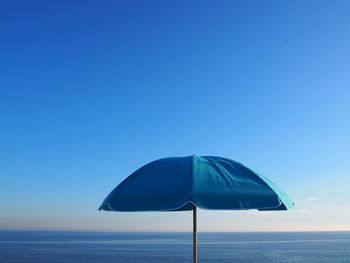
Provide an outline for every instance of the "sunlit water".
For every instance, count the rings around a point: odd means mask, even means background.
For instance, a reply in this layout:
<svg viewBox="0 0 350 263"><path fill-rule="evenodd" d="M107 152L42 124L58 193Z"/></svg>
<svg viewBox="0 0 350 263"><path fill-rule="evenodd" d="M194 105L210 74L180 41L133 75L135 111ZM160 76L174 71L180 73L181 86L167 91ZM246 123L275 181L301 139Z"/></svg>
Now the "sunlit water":
<svg viewBox="0 0 350 263"><path fill-rule="evenodd" d="M99 233L77 232L43 232L21 231L0 231L0 263L80 263L101 262L145 263L150 262L154 263L191 262L192 256L192 238L191 233ZM199 262L215 263L275 263L293 262L308 263L350 263L350 232L305 232L301 233L199 233L198 237L199 243L198 248Z"/></svg>

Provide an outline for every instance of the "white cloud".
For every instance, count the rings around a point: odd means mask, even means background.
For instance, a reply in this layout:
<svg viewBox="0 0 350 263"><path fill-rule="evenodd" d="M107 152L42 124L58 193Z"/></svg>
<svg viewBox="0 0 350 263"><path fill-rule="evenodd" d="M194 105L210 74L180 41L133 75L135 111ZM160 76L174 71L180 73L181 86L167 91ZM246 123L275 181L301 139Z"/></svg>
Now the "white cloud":
<svg viewBox="0 0 350 263"><path fill-rule="evenodd" d="M304 209L299 209L298 211L301 213L305 213L308 212Z"/></svg>
<svg viewBox="0 0 350 263"><path fill-rule="evenodd" d="M309 201L315 201L319 199L318 197L310 197L306 199Z"/></svg>
<svg viewBox="0 0 350 263"><path fill-rule="evenodd" d="M326 189L318 193L318 195L324 195L332 191L330 188L326 188Z"/></svg>

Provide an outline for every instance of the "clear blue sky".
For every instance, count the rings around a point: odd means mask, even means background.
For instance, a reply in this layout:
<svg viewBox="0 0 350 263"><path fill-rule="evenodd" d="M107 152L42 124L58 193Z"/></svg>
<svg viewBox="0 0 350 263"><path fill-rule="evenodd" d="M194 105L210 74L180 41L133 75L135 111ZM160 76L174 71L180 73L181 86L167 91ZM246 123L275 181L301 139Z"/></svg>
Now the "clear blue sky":
<svg viewBox="0 0 350 263"><path fill-rule="evenodd" d="M199 231L322 230L350 230L350 79L350 1L102 1L1 1L0 16L0 179L0 229L112 230L117 231L186 231L191 229L191 213L116 213L98 212L97 208L112 188L141 165L158 158L171 156L204 155L224 156L241 162L270 178L292 196L296 204L296 210L285 212L231 212L199 211Z"/></svg>

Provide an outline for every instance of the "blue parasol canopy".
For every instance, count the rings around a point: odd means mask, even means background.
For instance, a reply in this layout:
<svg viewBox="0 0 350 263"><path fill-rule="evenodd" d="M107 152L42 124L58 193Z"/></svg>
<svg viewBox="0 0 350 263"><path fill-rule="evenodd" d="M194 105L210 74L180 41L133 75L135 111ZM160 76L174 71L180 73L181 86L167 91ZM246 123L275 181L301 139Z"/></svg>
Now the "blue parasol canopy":
<svg viewBox="0 0 350 263"><path fill-rule="evenodd" d="M147 164L136 171L119 184L105 199L99 209L110 211L178 211L191 210L195 207L206 209L233 210L253 209L264 210L285 210L293 208L294 204L288 195L268 179L237 162L226 158L210 156L190 156L186 157L175 157L160 159Z"/></svg>

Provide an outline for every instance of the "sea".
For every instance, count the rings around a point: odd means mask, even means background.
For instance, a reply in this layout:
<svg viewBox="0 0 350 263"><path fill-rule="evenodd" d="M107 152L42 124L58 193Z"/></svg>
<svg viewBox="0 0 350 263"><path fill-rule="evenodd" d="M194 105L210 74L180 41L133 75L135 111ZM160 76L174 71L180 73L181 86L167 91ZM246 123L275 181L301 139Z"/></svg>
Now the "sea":
<svg viewBox="0 0 350 263"><path fill-rule="evenodd" d="M192 262L192 233L122 233L39 231L0 231L0 263L113 263L155 263ZM350 232L286 232L270 233L266 232L252 233L202 233L198 233L198 262L209 263L297 263L350 263Z"/></svg>

